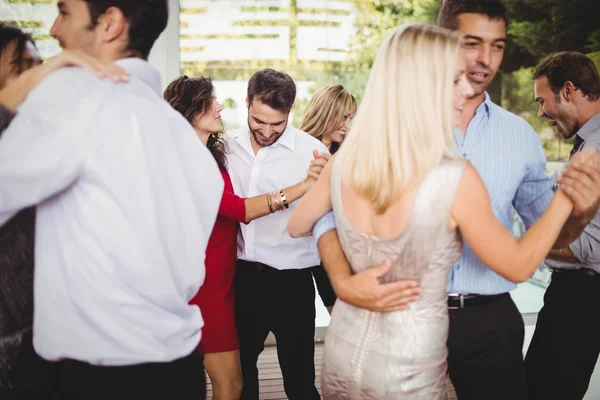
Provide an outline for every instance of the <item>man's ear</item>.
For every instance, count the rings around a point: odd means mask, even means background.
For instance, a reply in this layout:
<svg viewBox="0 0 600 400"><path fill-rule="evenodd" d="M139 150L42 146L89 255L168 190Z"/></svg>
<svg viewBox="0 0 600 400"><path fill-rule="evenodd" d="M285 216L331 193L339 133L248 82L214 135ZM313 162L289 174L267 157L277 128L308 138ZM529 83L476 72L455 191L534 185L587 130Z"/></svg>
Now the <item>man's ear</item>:
<svg viewBox="0 0 600 400"><path fill-rule="evenodd" d="M569 102L573 100L575 93L578 89L575 87L571 81L567 81L563 86L563 91L562 89L564 99Z"/></svg>
<svg viewBox="0 0 600 400"><path fill-rule="evenodd" d="M118 40L127 34L126 27L127 29L127 21L121 10L117 7L109 7L98 19L97 28L101 37L102 41L106 43Z"/></svg>

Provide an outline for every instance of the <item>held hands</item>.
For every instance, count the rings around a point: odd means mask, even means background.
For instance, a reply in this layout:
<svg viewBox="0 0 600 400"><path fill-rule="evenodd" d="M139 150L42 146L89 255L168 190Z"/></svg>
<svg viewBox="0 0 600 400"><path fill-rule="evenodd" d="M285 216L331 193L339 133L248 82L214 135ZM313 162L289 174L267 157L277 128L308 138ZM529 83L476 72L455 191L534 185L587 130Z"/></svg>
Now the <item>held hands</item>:
<svg viewBox="0 0 600 400"><path fill-rule="evenodd" d="M321 173L325 167L327 163L331 157L331 155L327 153L320 153L313 149L313 159L310 164L307 172L307 176L304 182L307 190L311 188L313 184L317 181Z"/></svg>
<svg viewBox="0 0 600 400"><path fill-rule="evenodd" d="M391 271L392 263L389 261L384 264L379 266L367 269L346 278L342 278L337 281L331 280L338 297L345 302L357 307L378 312L388 312L404 310L408 308L408 304L419 299L422 292L422 290L415 281L397 281L389 283L380 283L379 278Z"/></svg>
<svg viewBox="0 0 600 400"><path fill-rule="evenodd" d="M43 74L42 78L56 70L66 66L78 66L90 71L99 78L108 78L115 82L124 82L128 81L129 76L127 72L120 67L113 63L103 62L96 59L87 53L80 51L64 50L62 53L49 59L46 63L41 66Z"/></svg>
<svg viewBox="0 0 600 400"><path fill-rule="evenodd" d="M560 185L561 190L568 196L573 203L573 216L582 220L583 225L587 225L595 215L600 205L600 155L595 148L587 148L582 151L575 154L571 159L567 167L557 181Z"/></svg>

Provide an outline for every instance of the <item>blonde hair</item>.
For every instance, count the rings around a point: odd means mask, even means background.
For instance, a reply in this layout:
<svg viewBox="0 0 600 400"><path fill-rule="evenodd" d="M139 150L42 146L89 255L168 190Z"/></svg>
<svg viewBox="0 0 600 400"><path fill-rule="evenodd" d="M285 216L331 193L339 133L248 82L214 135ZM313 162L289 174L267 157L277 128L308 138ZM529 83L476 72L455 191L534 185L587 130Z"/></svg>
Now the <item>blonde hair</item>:
<svg viewBox="0 0 600 400"><path fill-rule="evenodd" d="M392 205L397 202L413 179L419 182L432 170L438 166L444 157L454 158L458 155L453 129L453 109L452 105L454 78L460 49L458 37L447 30L440 27L418 24L400 26L384 42L378 52L370 73L363 100L339 155L344 183L362 197L369 201L377 213L382 214Z"/></svg>
<svg viewBox="0 0 600 400"><path fill-rule="evenodd" d="M355 115L357 108L356 98L341 86L338 84L321 88L316 91L310 101L303 115L303 120L300 129L301 130L322 141L324 136L338 127L343 120L346 114Z"/></svg>

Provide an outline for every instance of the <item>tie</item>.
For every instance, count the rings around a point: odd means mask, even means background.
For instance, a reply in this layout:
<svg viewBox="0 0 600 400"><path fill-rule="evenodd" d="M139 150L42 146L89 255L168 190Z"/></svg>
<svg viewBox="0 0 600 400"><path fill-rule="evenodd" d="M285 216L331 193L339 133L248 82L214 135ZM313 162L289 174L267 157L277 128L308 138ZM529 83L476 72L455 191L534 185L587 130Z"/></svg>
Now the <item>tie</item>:
<svg viewBox="0 0 600 400"><path fill-rule="evenodd" d="M570 153L570 158L572 158L575 153L579 150L584 142L584 138L583 140L579 135L576 134L574 138L573 144L573 148Z"/></svg>

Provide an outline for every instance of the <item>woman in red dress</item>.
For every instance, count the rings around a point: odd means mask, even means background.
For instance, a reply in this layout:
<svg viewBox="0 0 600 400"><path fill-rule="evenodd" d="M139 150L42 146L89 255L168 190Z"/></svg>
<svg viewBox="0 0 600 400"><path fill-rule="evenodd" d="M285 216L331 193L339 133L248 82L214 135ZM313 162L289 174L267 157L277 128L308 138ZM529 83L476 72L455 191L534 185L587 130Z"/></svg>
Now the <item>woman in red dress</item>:
<svg viewBox="0 0 600 400"><path fill-rule="evenodd" d="M199 306L204 319L202 338L199 349L204 355L204 363L213 387L213 399L226 400L237 400L241 394L242 382L239 355L239 345L235 323L233 283L237 258L237 240L238 222L246 223L286 207L280 200L279 191L246 199L235 196L227 168L227 164L225 144L218 134L222 131L221 111L223 107L217 102L210 78L190 78L183 76L170 83L164 94L165 99L191 123L199 137L208 147L218 164L225 183L224 192L216 222L208 244L206 256L206 275L204 283L197 294L190 302ZM288 202L292 202L304 195L317 179L326 160L319 157L310 164L306 180L282 190Z"/></svg>

